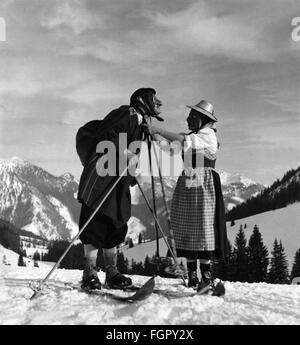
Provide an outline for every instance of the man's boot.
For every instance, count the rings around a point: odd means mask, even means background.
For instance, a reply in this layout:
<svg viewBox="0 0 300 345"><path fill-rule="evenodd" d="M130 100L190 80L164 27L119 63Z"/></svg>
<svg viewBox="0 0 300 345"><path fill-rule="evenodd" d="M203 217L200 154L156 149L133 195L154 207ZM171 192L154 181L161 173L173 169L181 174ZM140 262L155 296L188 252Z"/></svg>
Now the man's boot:
<svg viewBox="0 0 300 345"><path fill-rule="evenodd" d="M129 278L120 273L117 268L117 253L116 248L112 248L108 249L103 249L103 253L106 275L106 284L109 288L114 289L125 289L128 287L132 285L132 280Z"/></svg>
<svg viewBox="0 0 300 345"><path fill-rule="evenodd" d="M89 258L85 257L84 260L84 269L83 274L81 287L82 289L91 290L101 289L101 284L99 279L98 276L96 268L96 260L93 258Z"/></svg>

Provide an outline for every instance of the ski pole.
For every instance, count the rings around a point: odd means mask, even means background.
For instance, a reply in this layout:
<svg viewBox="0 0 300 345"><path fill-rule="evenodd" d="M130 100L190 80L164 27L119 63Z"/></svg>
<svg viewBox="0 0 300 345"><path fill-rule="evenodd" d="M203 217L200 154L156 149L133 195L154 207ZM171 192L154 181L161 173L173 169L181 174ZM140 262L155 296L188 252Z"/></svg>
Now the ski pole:
<svg viewBox="0 0 300 345"><path fill-rule="evenodd" d="M30 300L32 300L42 288L42 287L52 274L66 255L75 242L79 237L89 223L95 215L99 210L107 198L116 186L121 179L125 174L128 168L128 166L126 166L126 167L122 173L117 179L105 196L98 206L83 226L78 233L73 239L66 250L64 252L59 259L47 275L39 284L35 290L34 294L31 296Z"/></svg>
<svg viewBox="0 0 300 345"><path fill-rule="evenodd" d="M164 233L155 214L154 213L153 209L152 209L148 199L147 198L138 180L136 179L138 186L143 196L152 215L154 219L158 229L159 229L166 244L168 248L168 249L172 256L175 262L176 267L180 270L179 266L177 256L176 258L172 250ZM180 278L182 279L185 286L187 286L186 282L184 278L183 274L180 274Z"/></svg>
<svg viewBox="0 0 300 345"><path fill-rule="evenodd" d="M163 197L164 204L167 215L168 225L169 233L169 237L173 251L174 254L177 259L177 252L175 243L173 230L171 225L170 212L167 204L165 190L162 178L162 175L156 150L155 145L153 145L153 149L155 156L159 174L160 181ZM152 140L153 142L153 138L151 135Z"/></svg>
<svg viewBox="0 0 300 345"><path fill-rule="evenodd" d="M151 153L151 142L150 138L149 133L146 134L147 138L147 141L148 153L150 169L151 179L152 191L153 209L155 216L157 215L156 205L155 198L155 186L153 173L153 169ZM159 257L159 246L158 229L157 225L155 222L156 236L156 246L157 250L156 251L157 253L157 257Z"/></svg>

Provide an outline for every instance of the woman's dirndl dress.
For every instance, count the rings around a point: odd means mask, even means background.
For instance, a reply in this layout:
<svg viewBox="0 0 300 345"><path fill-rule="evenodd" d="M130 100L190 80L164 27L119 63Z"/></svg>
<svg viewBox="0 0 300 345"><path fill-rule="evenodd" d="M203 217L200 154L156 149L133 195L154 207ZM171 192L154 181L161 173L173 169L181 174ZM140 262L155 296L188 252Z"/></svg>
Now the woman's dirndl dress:
<svg viewBox="0 0 300 345"><path fill-rule="evenodd" d="M171 214L171 222L178 256L186 257L190 259L203 258L211 258L213 253L217 257L225 257L227 252L227 241L224 204L219 174L214 170L218 146L217 138L214 129L207 127L196 132L185 136L183 155L184 169L177 182L172 201Z"/></svg>

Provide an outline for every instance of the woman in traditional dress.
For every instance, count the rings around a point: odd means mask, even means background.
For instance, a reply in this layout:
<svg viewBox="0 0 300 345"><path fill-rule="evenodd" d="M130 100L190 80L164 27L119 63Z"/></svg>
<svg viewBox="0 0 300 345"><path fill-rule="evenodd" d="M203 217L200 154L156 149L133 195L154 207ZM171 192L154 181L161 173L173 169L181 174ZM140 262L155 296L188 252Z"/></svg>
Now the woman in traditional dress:
<svg viewBox="0 0 300 345"><path fill-rule="evenodd" d="M224 205L219 174L214 169L219 145L216 134L216 126L217 119L214 114L213 106L204 100L193 106L187 106L191 109L187 119L188 127L191 132L187 134L178 134L153 126L148 126L149 133L154 136L155 140L159 139L158 135L168 140L169 143L176 141L181 143L184 166L184 170L178 179L173 197L171 211L171 221L178 257L186 257L188 270L188 286L197 287L199 291L213 285L213 280L211 272L211 261L213 257L225 258L227 253L227 240ZM197 259L200 259L201 282L197 276Z"/></svg>

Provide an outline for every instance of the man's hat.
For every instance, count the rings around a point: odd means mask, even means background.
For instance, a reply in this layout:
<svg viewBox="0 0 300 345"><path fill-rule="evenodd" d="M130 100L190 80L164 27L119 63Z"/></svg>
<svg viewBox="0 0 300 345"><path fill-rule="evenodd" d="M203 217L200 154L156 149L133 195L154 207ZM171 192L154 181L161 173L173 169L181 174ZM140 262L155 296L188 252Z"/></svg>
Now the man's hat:
<svg viewBox="0 0 300 345"><path fill-rule="evenodd" d="M151 88L141 88L137 89L131 96L130 99L130 104L134 103L135 100L139 97L143 96L148 93L154 94L155 96L156 92L155 89Z"/></svg>
<svg viewBox="0 0 300 345"><path fill-rule="evenodd" d="M187 105L187 107L201 113L202 114L208 117L214 121L216 122L219 120L214 116L214 112L213 105L209 103L204 100L203 100L194 106L191 106Z"/></svg>

